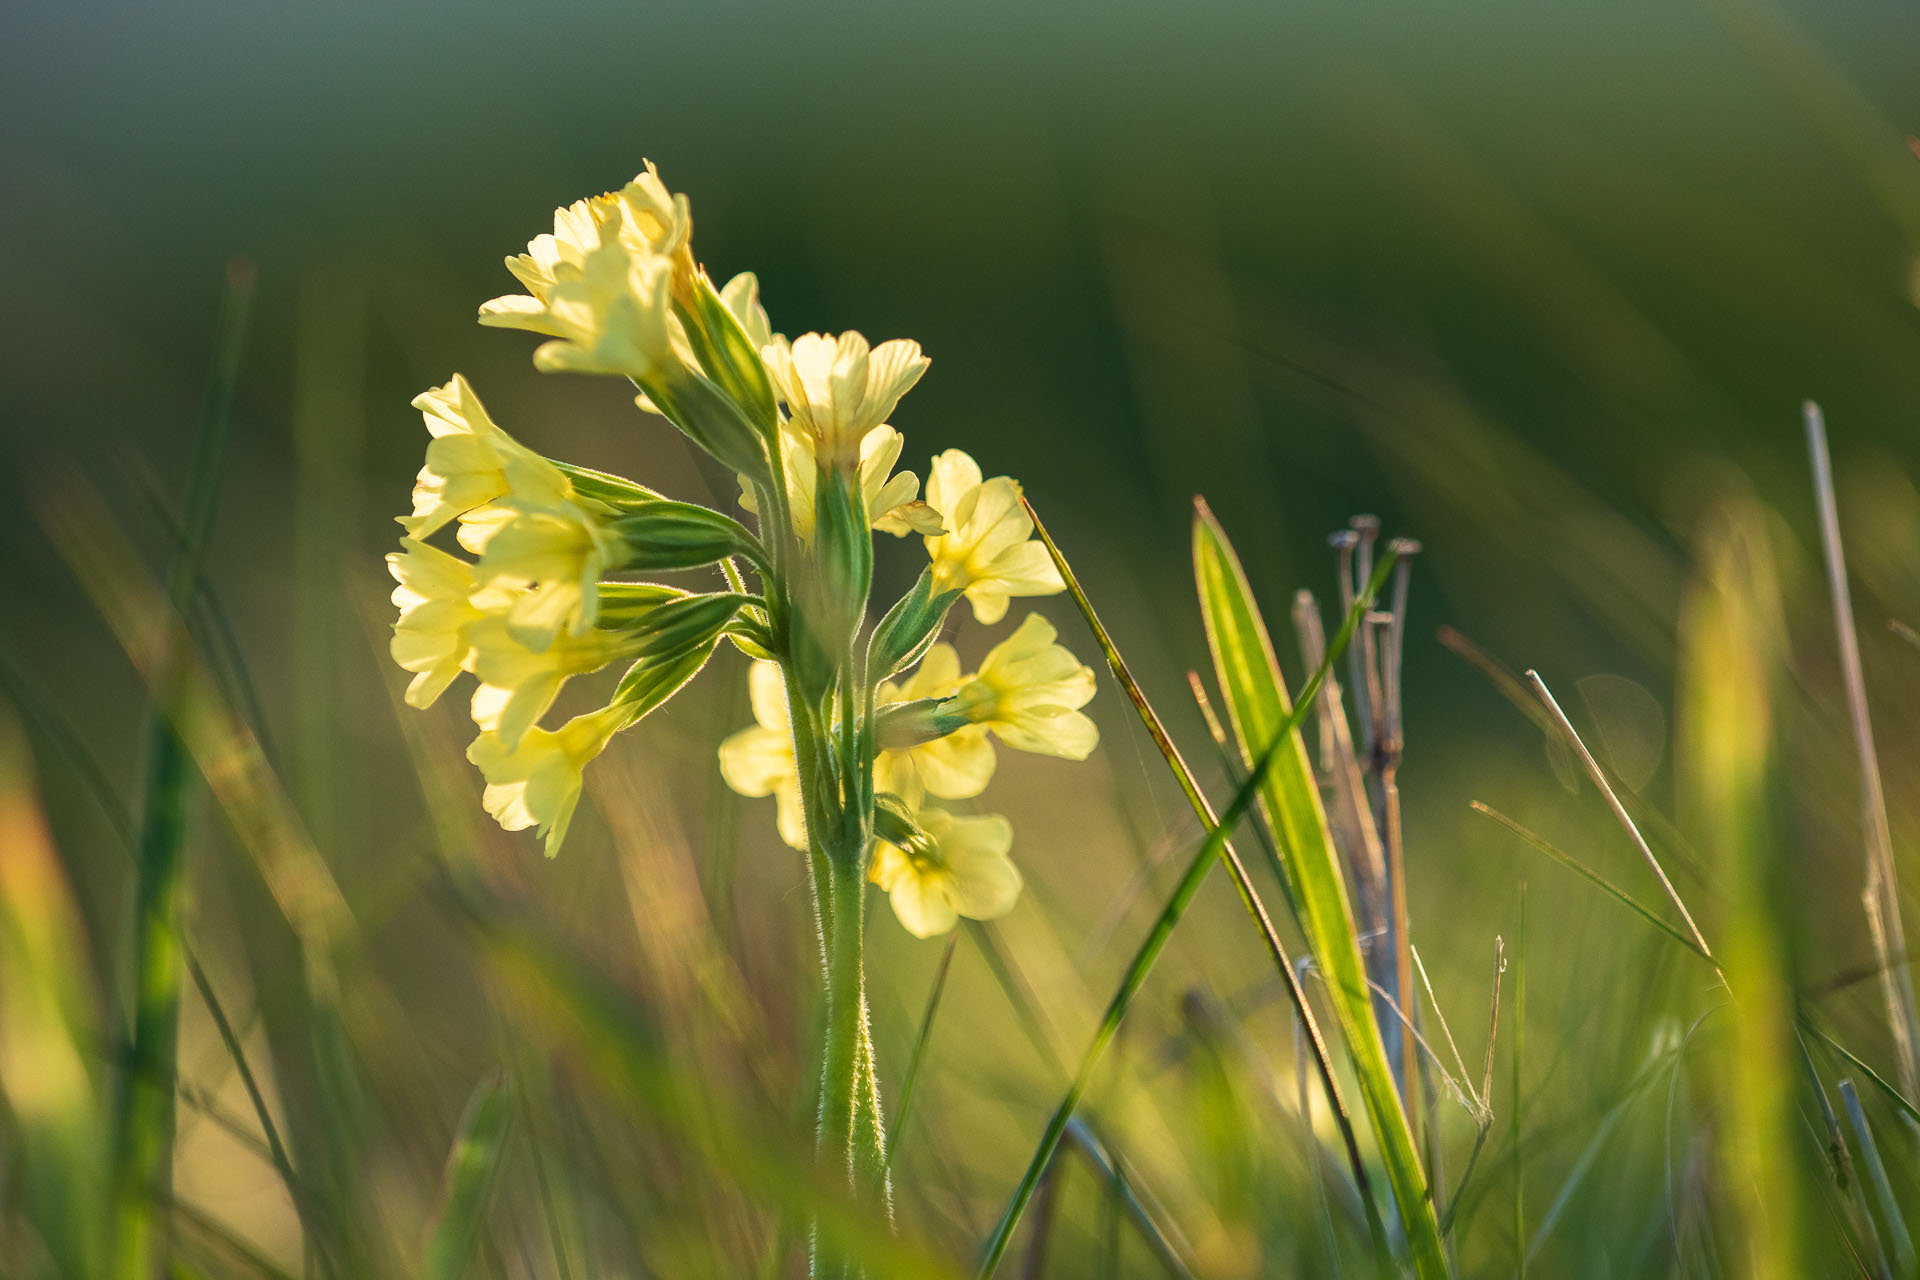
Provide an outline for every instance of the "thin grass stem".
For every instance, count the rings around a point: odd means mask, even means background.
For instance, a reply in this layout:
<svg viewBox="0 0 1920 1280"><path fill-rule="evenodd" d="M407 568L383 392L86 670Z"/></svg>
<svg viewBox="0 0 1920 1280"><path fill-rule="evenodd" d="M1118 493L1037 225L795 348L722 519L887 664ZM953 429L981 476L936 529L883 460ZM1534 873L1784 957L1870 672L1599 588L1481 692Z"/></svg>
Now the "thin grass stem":
<svg viewBox="0 0 1920 1280"><path fill-rule="evenodd" d="M1910 972L1904 964L1896 965L1892 957L1906 955L1907 948L1882 779L1871 724L1846 569L1823 414L1818 405L1809 400L1802 406L1846 702L1860 774L1860 811L1865 843L1866 878L1863 899L1872 940L1882 971L1882 984L1902 1089L1910 1096L1920 1096L1920 1019Z"/></svg>

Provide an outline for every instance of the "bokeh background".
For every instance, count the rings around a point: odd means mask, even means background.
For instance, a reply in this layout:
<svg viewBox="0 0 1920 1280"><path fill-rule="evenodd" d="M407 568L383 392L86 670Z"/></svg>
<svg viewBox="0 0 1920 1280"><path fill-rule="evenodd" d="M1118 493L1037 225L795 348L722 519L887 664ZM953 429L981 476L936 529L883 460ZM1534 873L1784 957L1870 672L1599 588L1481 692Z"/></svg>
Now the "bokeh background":
<svg viewBox="0 0 1920 1280"><path fill-rule="evenodd" d="M448 885L475 876L531 936L622 993L687 1070L732 1072L715 1090L794 1102L808 1072L810 923L801 865L775 840L770 807L724 794L712 750L748 717L736 654L598 764L591 807L559 861L486 825L463 760L459 698L403 720L383 648L389 551L425 438L410 397L463 371L507 428L542 450L725 507L732 483L609 383L536 374L523 335L477 328L474 308L512 283L500 266L567 201L622 184L649 157L693 201L698 255L717 277L756 270L776 329L916 337L934 364L896 416L912 467L950 445L1021 479L1190 755L1221 777L1182 676L1207 664L1187 560L1192 496L1210 499L1276 619L1297 587L1333 595L1328 533L1362 510L1424 543L1413 584L1404 774L1415 937L1470 1059L1479 1052L1494 936L1514 937L1520 881L1529 881L1533 1197L1544 1212L1637 1064L1701 995L1665 942L1466 808L1485 799L1651 895L1630 847L1499 690L1433 639L1448 624L1515 667L1537 666L1654 812L1685 807L1670 765L1675 624L1695 525L1717 495L1741 493L1772 520L1794 641L1782 812L1805 917L1800 963L1810 984L1867 964L1852 767L1819 568L1799 403L1825 405L1897 843L1920 832L1920 654L1884 624L1920 620L1920 154L1920 15L1903 3L1044 5L12 5L0 20L0 219L10 303L0 309L0 649L137 806L148 693L47 532L51 495L92 488L158 572L190 469L227 262L243 255L259 273L207 577L236 693L360 922L362 975L382 1011L348 1028L366 1108L346 1148L394 1259L416 1248L451 1132L475 1083L504 1066L538 1082L485 1264L501 1274L555 1274L531 1150L559 1150L574 1274L743 1274L772 1231L763 1202L643 1107L608 1099L560 1031L526 1022ZM1001 971L963 937L901 1162L903 1221L936 1251L965 1259L1011 1186L1062 1080L1037 1039L1071 1061L1158 897L1138 869L1192 841L1193 823L1111 682L1092 708L1107 737L1091 766L1008 758L985 802L1012 815L1029 894L996 934ZM1321 1258L1313 1231L1288 1221L1301 1161L1248 1079L1195 1068L1191 991L1228 1008L1259 1059L1291 1081L1290 1031L1227 885L1209 886L1129 1027L1126 1067L1096 1106L1209 1275L1267 1275ZM323 1131L299 1033L298 954L217 806L200 804L190 845L192 933L294 1130ZM204 1012L189 996L180 1070L208 1099L182 1111L178 1194L277 1268L299 1270L302 1236ZM1671 1253L1657 1100L1618 1124L1539 1262L1555 1274L1629 1274ZM124 1005L131 870L99 799L30 715L43 802L84 924L86 980L109 1027ZM914 942L879 908L872 947L883 1071L897 1085L942 944ZM1064 1203L1050 1274L1100 1274L1101 1200L1085 1186ZM1886 1063L1871 984L1823 996L1864 1057ZM1501 1210L1467 1238L1462 1264L1501 1274L1514 1253ZM1083 657L1094 648L1068 603L1042 605ZM881 580L905 588L917 551L882 547ZM1675 878L1713 912L1711 869L1682 863ZM969 659L992 641L968 619L954 638ZM1038 1022L1008 1001L1008 967Z"/></svg>

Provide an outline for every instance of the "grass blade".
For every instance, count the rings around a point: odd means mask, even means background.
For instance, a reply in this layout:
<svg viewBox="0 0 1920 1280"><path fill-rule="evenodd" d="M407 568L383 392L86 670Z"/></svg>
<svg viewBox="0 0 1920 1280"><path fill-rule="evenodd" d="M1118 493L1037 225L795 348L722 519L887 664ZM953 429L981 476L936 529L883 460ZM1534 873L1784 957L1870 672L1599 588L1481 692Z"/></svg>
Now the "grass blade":
<svg viewBox="0 0 1920 1280"><path fill-rule="evenodd" d="M1862 1160L1870 1177L1892 1247L1899 1275L1912 1277L1916 1272L1916 1258L1914 1244L1901 1214L1899 1201L1895 1194L1870 1126L1852 1081L1843 1079L1837 1086L1862 1152Z"/></svg>
<svg viewBox="0 0 1920 1280"><path fill-rule="evenodd" d="M1555 725L1571 745L1592 780L1602 793L1615 817L1630 836L1643 859L1682 918L1698 952L1711 959L1711 951L1688 909L1610 783L1598 762L1574 728L1543 680L1536 671L1530 670L1525 674L1528 685L1547 710Z"/></svg>
<svg viewBox="0 0 1920 1280"><path fill-rule="evenodd" d="M181 865L190 790L188 754L170 718L184 690L185 623L176 621L162 649L148 728L149 746L143 818L139 835L135 917L133 1034L117 1101L114 1145L115 1275L141 1280L155 1270L155 1206L169 1200L175 1116L173 1078L180 1006L183 941L179 931ZM172 615L180 619L192 599L212 530L231 404L237 379L253 285L251 266L231 266L178 547L166 580Z"/></svg>
<svg viewBox="0 0 1920 1280"><path fill-rule="evenodd" d="M1285 985L1297 1019L1306 1033L1329 1108L1341 1133L1348 1162L1376 1248L1385 1253L1385 1232L1346 1104L1340 1094L1324 1034L1301 985L1298 969L1282 944L1268 912L1232 843L1223 839L1218 852ZM1215 813L1147 697L1135 679L1072 570L1029 502L1025 508L1077 606L1094 634L1112 673L1122 686L1202 824L1209 829L1218 825ZM1317 651L1311 664L1320 670L1318 689L1327 689L1339 656ZM1391 557L1365 591L1369 605L1392 563ZM1202 714L1214 721L1202 686L1190 673ZM1284 890L1287 882L1275 850L1266 849ZM1351 638L1354 621L1342 633ZM1255 830L1265 844L1264 831L1256 825ZM1317 694L1307 698L1309 707L1317 701Z"/></svg>
<svg viewBox="0 0 1920 1280"><path fill-rule="evenodd" d="M98 1015L83 961L87 953L85 927L38 800L26 740L5 704L0 704L0 1098L7 1125L8 1199L18 1196L41 1244L62 1276L101 1275L103 1218L107 1173L101 1141L103 1102L88 1050L97 1037Z"/></svg>
<svg viewBox="0 0 1920 1280"><path fill-rule="evenodd" d="M1678 634L1679 758L1689 782L1700 846L1721 878L1726 906L1720 925L1723 979L1738 998L1730 1003L1730 1034L1715 1043L1712 1059L1728 1120L1716 1128L1715 1156L1728 1194L1725 1240L1735 1250L1729 1270L1761 1280L1813 1271L1806 1233L1814 1219L1798 1158L1802 1123L1795 1088L1795 974L1783 940L1790 936L1794 889L1769 814L1775 785L1776 689L1785 681L1786 627L1769 545L1768 514L1749 499L1729 498L1710 514L1697 541L1697 572L1683 598Z"/></svg>
<svg viewBox="0 0 1920 1280"><path fill-rule="evenodd" d="M1131 1004L1226 841L1229 832L1249 813L1265 780L1281 758L1305 707L1310 706L1321 682L1346 647L1392 562L1388 561L1370 584L1364 600L1356 602L1323 660L1302 690L1300 708L1288 714L1282 729L1253 764L1247 781L1239 788L1218 823L1212 825L1150 931L1139 946L1105 1012L1065 1094L1053 1114L1024 1175L985 1248L984 1257L977 1274L983 1280L994 1273L1031 1198L1099 1062Z"/></svg>
<svg viewBox="0 0 1920 1280"><path fill-rule="evenodd" d="M450 1150L444 1174L441 1207L429 1237L421 1273L424 1280L456 1280L467 1273L468 1265L484 1232L486 1216L510 1135L513 1117L505 1076L498 1073L482 1081L469 1101Z"/></svg>
<svg viewBox="0 0 1920 1280"><path fill-rule="evenodd" d="M1699 944L1696 939L1664 920L1650 908L1640 903L1624 890L1509 817L1479 801L1473 801L1470 808L1499 823L1534 848L1575 872L1636 913L1657 929L1718 969L1720 965Z"/></svg>
<svg viewBox="0 0 1920 1280"><path fill-rule="evenodd" d="M1866 880L1863 899L1880 972L1902 1090L1920 1097L1920 1025L1910 973L1903 959L1907 954L1885 797L1868 708L1839 525L1823 414L1814 402L1804 404L1805 425L1843 681L1860 774L1862 824L1866 846Z"/></svg>
<svg viewBox="0 0 1920 1280"><path fill-rule="evenodd" d="M1289 703L1267 629L1230 543L1203 503L1199 504L1194 529L1194 560L1203 616L1219 679L1242 754L1250 760L1256 747L1264 748L1263 767L1254 774L1269 823L1278 839L1306 934L1342 1030L1381 1153L1416 1275L1445 1276L1449 1270L1427 1181L1387 1055L1358 942L1353 913L1312 768L1297 726L1304 705ZM1384 557L1366 594L1370 598L1395 557ZM1342 632L1351 633L1356 617L1350 613Z"/></svg>

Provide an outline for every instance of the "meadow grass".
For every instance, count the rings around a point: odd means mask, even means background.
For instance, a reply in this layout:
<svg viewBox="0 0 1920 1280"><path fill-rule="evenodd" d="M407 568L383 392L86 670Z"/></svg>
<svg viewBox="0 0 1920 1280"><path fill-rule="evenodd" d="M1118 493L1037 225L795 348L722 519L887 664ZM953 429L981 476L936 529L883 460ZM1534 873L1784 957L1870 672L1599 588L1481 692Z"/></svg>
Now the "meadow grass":
<svg viewBox="0 0 1920 1280"><path fill-rule="evenodd" d="M1736 484L1702 499L1675 639L1674 817L1626 780L1604 737L1590 742L1536 672L1517 678L1457 633L1450 640L1515 707L1514 738L1541 747L1536 781L1500 774L1527 823L1472 795L1459 800L1571 874L1526 867L1510 885L1512 937L1451 938L1407 884L1487 845L1404 828L1397 794L1410 555L1364 518L1334 538L1340 611L1330 637L1311 598L1291 600L1301 680L1289 683L1256 581L1203 503L1193 523L1192 631L1205 636L1223 724L1198 674L1191 682L1216 742L1204 770L1191 767L1061 544L1034 524L1111 676L1100 711L1111 754L1137 717L1138 786L1169 786L1192 818L1165 814L1139 850L1071 850L1071 878L1045 874L1046 844L1026 850L1033 902L910 951L858 880L833 879L816 940L801 877L765 869L778 852L739 835L727 794L697 801L669 779L708 769L724 711L676 710L592 783L590 828L550 874L530 849L478 821L451 724L342 678L338 692L402 780L359 814L315 813L270 745L271 688L221 623L227 603L203 570L247 296L239 282L223 325L192 481L155 558L91 478L50 481L41 519L149 693L142 787L123 787L81 726L8 654L0 672L27 734L0 724L0 1075L8 1116L0 1267L7 1275L252 1276L981 1275L1914 1275L1919 1126L1895 842L1856 635L1823 422L1807 414L1827 609L1802 617L1795 548L1772 513ZM1848 921L1808 905L1806 828L1835 802L1791 767L1836 701L1852 765L1859 850L1830 872L1865 886ZM85 859L45 819L28 746L104 817L113 857ZM852 941L868 946L874 1022L846 1020L807 953ZM90 930L75 906L78 869L99 865L132 885L122 929ZM849 1184L824 1175L813 1120L840 1079L859 1097L827 1143L875 1161ZM1816 625L1834 633L1838 691L1792 658ZM1540 1007L1541 965L1581 966L1556 1006ZM1238 905L1203 892L1215 862L1226 868ZM248 1181L249 1195L221 1194L209 1169Z"/></svg>

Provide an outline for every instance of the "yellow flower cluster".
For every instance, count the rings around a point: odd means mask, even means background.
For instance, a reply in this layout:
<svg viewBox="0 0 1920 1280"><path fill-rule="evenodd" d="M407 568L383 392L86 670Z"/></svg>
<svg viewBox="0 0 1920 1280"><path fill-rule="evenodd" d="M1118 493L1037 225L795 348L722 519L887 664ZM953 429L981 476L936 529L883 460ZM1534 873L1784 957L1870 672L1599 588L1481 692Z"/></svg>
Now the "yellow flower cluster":
<svg viewBox="0 0 1920 1280"><path fill-rule="evenodd" d="M1081 710L1095 694L1095 674L1056 641L1056 629L1039 614L1029 614L1012 634L990 650L976 672L963 674L959 654L949 643L934 643L905 681L879 683L875 699L883 708L927 707L927 717L939 722L938 737L897 745L883 744L875 763L875 785L909 812L925 837L905 845L877 839L869 876L888 893L900 921L917 936L927 937L950 931L959 916L985 920L1005 914L1014 905L1022 880L1008 857L1013 830L1003 817L963 818L926 804L926 799L969 800L983 794L996 769L993 738L1016 750L1084 761L1098 744L1098 728ZM757 724L727 738L720 748L721 773L741 795L776 798L780 838L802 851L809 845L794 741L782 676L776 663L760 662L750 671L750 701Z"/></svg>
<svg viewBox="0 0 1920 1280"><path fill-rule="evenodd" d="M898 465L905 441L888 420L929 365L915 341L870 342L856 331L786 338L772 329L755 277L743 272L716 289L692 254L690 209L650 164L624 188L555 210L553 227L505 263L524 290L482 305L480 322L542 335L532 359L541 371L607 374L631 380L641 409L659 415L740 477L742 507L759 519L756 532L715 510L667 499L633 482L549 460L502 431L460 375L416 399L430 436L399 551L388 556L398 610L391 655L412 677L407 702L430 707L462 673L476 679L469 706L478 734L467 754L485 777L484 806L508 831L536 827L554 853L579 802L585 765L698 672L724 637L755 657L748 679L755 724L720 745L720 770L738 793L773 797L784 841L832 856L887 891L904 926L922 937L1011 910L1021 886L1005 818L961 815L928 803L977 798L995 773L995 745L1078 760L1091 754L1099 735L1083 711L1096 683L1039 615L1028 616L969 673L938 633L963 595L981 624L1000 623L1011 600L1065 589L1010 477L987 478L968 454L952 448L932 458L925 484ZM874 531L922 538L928 560L913 590L868 628ZM569 679L629 663L607 702L554 728L542 725ZM686 591L620 575L718 569L725 585ZM460 555L431 542L450 526Z"/></svg>

